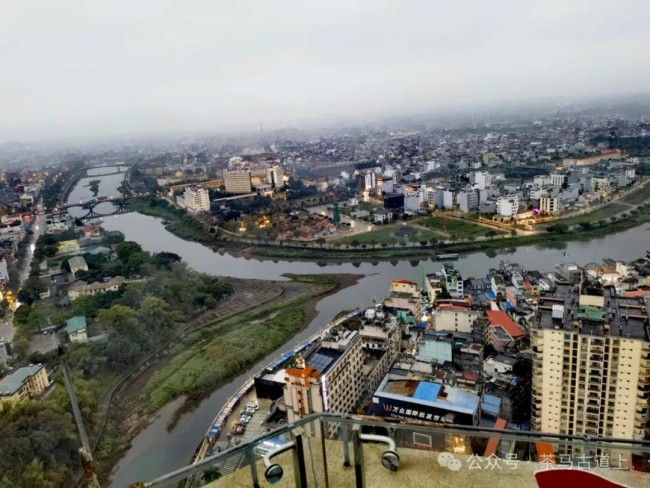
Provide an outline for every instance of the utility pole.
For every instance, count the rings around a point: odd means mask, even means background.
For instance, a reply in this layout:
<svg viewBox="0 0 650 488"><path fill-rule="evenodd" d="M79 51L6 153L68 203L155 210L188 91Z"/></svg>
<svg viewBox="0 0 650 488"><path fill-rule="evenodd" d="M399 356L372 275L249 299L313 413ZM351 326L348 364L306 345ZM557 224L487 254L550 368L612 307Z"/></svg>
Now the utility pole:
<svg viewBox="0 0 650 488"><path fill-rule="evenodd" d="M78 450L84 473L84 484L85 488L101 488L95 471L95 467L90 446L77 399L75 394L71 377L66 363L63 360L61 368L63 373L65 385L69 398L82 446Z"/></svg>

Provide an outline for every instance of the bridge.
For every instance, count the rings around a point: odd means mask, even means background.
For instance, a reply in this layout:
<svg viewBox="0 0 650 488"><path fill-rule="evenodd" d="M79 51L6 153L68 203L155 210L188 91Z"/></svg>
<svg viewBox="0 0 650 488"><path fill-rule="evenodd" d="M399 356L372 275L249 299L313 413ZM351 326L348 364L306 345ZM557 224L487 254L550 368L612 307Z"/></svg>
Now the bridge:
<svg viewBox="0 0 650 488"><path fill-rule="evenodd" d="M116 163L104 164L97 166L90 166L85 169L87 177L101 177L113 175L118 174L122 174L126 173L131 166L126 164L122 162L123 163ZM108 173L104 173L97 175L89 175L88 171L97 169L101 169L103 168L115 168L118 170ZM123 166L127 169L122 169Z"/></svg>
<svg viewBox="0 0 650 488"><path fill-rule="evenodd" d="M72 208L80 208L88 211L86 214L76 218L83 220L98 218L127 213L131 211L127 204L131 200L150 197L152 195L146 194L140 194L133 196L103 197L99 197L86 201L81 201L77 203L55 207L54 211L47 214L48 216L66 214ZM98 213L94 208L103 203L109 203L113 204L113 210L107 213Z"/></svg>

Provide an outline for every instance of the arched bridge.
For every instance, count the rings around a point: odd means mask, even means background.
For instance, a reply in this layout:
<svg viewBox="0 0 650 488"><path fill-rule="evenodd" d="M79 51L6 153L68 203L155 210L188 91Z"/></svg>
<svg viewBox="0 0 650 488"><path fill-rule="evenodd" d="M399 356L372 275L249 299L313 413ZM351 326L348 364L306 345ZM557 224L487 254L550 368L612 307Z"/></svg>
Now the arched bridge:
<svg viewBox="0 0 650 488"><path fill-rule="evenodd" d="M86 201L81 201L77 203L56 207L49 215L63 214L67 213L70 208L81 208L88 212L84 215L76 218L83 220L103 217L127 213L131 211L127 204L129 201L140 198L146 198L151 195L146 194L139 194L141 195L129 196L107 197L99 197ZM113 210L107 213L100 213L95 211L95 207L105 203L109 203L113 204Z"/></svg>

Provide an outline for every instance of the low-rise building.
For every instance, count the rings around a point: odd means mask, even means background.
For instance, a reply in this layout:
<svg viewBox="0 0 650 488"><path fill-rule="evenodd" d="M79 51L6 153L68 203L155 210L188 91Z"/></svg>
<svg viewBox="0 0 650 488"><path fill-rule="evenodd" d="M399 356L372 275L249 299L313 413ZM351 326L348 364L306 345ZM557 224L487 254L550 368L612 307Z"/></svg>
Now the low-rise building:
<svg viewBox="0 0 650 488"><path fill-rule="evenodd" d="M75 239L76 240L72 240L62 241L58 243L58 253L63 254L67 254L80 253L81 250L79 241Z"/></svg>
<svg viewBox="0 0 650 488"><path fill-rule="evenodd" d="M519 199L516 195L514 196L508 196L499 198L496 203L496 212L499 216L506 217L514 217L517 215L519 208Z"/></svg>
<svg viewBox="0 0 650 488"><path fill-rule="evenodd" d="M375 213L374 218L375 223L379 223L381 224L388 223L392 222L393 218L393 212L387 209L380 209Z"/></svg>
<svg viewBox="0 0 650 488"><path fill-rule="evenodd" d="M125 283L126 280L120 276L111 278L108 282L100 282L88 283L82 280L80 280L72 284L68 290L68 298L73 301L81 296L101 294L111 291L117 291L121 285Z"/></svg>
<svg viewBox="0 0 650 488"><path fill-rule="evenodd" d="M9 402L14 403L23 400L33 398L43 393L50 383L46 369L43 365L30 365L30 366L19 368L10 374L0 380L0 402Z"/></svg>
<svg viewBox="0 0 650 488"><path fill-rule="evenodd" d="M547 214L551 214L556 213L560 211L560 202L558 197L542 196L540 199L540 209L543 213Z"/></svg>
<svg viewBox="0 0 650 488"><path fill-rule="evenodd" d="M471 333L474 322L480 315L478 311L472 309L470 304L465 300L441 300L436 303L435 311L432 316L432 328L437 331L446 331L467 333Z"/></svg>
<svg viewBox="0 0 650 488"><path fill-rule="evenodd" d="M488 310L487 315L490 322L487 332L487 342L493 346L498 351L502 351L507 347L513 346L516 342L522 339L525 335L524 333L510 317L505 311L499 310Z"/></svg>
<svg viewBox="0 0 650 488"><path fill-rule="evenodd" d="M404 376L401 372L391 370L374 393L372 400L372 414L379 416L449 424L466 425L478 425L479 419L479 408L480 398L474 393L469 390L420 379L421 375L408 373Z"/></svg>
<svg viewBox="0 0 650 488"><path fill-rule="evenodd" d="M79 271L88 271L88 266L86 260L81 256L75 256L67 261L70 267L70 271L76 279L76 273Z"/></svg>
<svg viewBox="0 0 650 488"><path fill-rule="evenodd" d="M66 332L67 332L70 341L74 343L78 343L87 341L87 327L86 320L85 316L76 316L67 320Z"/></svg>

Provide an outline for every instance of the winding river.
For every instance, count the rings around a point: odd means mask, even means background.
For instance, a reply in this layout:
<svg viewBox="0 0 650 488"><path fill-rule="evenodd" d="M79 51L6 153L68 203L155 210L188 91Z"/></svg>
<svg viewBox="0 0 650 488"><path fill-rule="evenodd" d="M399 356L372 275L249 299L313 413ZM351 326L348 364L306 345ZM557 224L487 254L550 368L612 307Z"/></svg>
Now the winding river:
<svg viewBox="0 0 650 488"><path fill-rule="evenodd" d="M185 241L166 231L159 219L134 213L104 218L104 229L122 231L127 239L138 243L149 252L169 251L179 254L193 269L215 275L276 280L284 279L283 273L350 273L365 275L357 284L321 300L317 306L318 314L308 327L278 351L265 358L217 390L194 411L182 418L170 433L165 428L174 410L173 405L164 408L157 419L134 439L130 449L114 469L111 487L122 488L138 480L148 480L187 464L216 413L226 401L246 379L281 353L286 352L324 326L339 312L370 303L374 297L381 298L386 294L391 279L407 279L422 282L423 274L439 270L441 264L428 260L399 261L355 264L347 263L320 264L300 261L295 262L252 259L217 253L201 244ZM650 223L598 239L522 247L490 257L481 252L461 256L454 264L464 277L481 277L505 259L518 263L529 269L551 270L556 263L571 262L582 265L608 258L631 260L642 256L650 246ZM93 175L81 180L70 194L69 203L92 197L86 180L101 179L99 194L108 196L116 193L124 175L119 174L103 177Z"/></svg>

